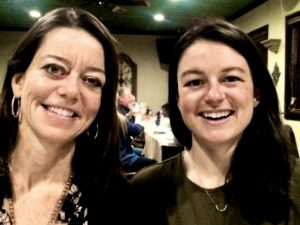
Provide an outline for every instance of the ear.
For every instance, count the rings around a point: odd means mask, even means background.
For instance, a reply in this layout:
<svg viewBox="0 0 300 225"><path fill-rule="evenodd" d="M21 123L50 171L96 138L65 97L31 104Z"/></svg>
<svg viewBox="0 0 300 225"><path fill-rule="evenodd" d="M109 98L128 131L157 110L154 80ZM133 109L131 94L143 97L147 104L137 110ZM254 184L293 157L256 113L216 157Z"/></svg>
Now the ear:
<svg viewBox="0 0 300 225"><path fill-rule="evenodd" d="M21 92L23 87L24 81L24 74L22 73L18 73L14 75L12 79L11 84L14 96L18 98L21 96Z"/></svg>
<svg viewBox="0 0 300 225"><path fill-rule="evenodd" d="M259 100L257 98L253 98L254 104L254 108L259 104Z"/></svg>

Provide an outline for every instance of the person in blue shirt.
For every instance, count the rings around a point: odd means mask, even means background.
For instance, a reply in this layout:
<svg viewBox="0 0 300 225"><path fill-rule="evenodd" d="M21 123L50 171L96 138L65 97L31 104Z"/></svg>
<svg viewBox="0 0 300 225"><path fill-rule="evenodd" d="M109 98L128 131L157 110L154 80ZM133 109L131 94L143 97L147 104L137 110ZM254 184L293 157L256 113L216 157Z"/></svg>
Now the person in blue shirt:
<svg viewBox="0 0 300 225"><path fill-rule="evenodd" d="M135 172L149 165L155 164L156 160L145 157L142 154L143 149L139 148L133 147L132 142L132 138L136 137L140 135L144 132L144 128L141 124L133 123L126 118L125 116L118 112L118 116L120 123L121 128L120 133L120 153L121 161L123 169L127 172Z"/></svg>

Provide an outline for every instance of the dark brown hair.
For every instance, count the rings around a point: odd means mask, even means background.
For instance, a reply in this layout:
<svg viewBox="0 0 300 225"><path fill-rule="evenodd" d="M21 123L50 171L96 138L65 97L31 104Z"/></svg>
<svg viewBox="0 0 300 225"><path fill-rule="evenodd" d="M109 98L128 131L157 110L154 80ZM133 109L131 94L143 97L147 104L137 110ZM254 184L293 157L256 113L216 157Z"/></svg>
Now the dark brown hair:
<svg viewBox="0 0 300 225"><path fill-rule="evenodd" d="M13 76L17 73L25 73L31 62L35 54L41 45L47 33L56 28L60 27L64 27L84 30L97 39L104 49L106 82L102 90L101 106L95 119L88 130L92 134L88 137L86 133L82 133L76 140L76 148L72 166L78 185L83 189L101 178L104 187L114 175L119 174L119 156L118 151L119 147L118 130L115 101L118 75L118 67L117 54L115 48L115 40L106 27L94 16L88 12L80 9L68 8L59 8L48 13L39 19L24 36L21 40L8 63L7 71L5 75L4 82L0 99L1 103L0 114L0 135L2 140L0 152L0 157L3 159L8 157L15 144L18 127L18 120L12 116L10 107L13 94L11 84ZM98 137L94 140L93 138L96 131L98 125Z"/></svg>
<svg viewBox="0 0 300 225"><path fill-rule="evenodd" d="M205 40L222 43L232 48L245 58L249 66L255 90L259 97L259 105L255 108L251 122L245 130L241 139L233 156L228 176L231 180L228 186L227 195L228 200L235 204L239 204L244 215L252 222L260 222L264 220L268 220L272 222L277 222L287 218L289 202L287 194L288 192L288 183L290 175L287 151L288 141L284 133L283 125L281 121L277 93L270 75L255 45L249 37L241 30L237 27L221 19L215 18L203 18L186 32L181 37L174 48L173 57L169 66L169 92L170 122L174 134L181 144L190 149L192 145L192 141L191 132L185 124L177 105L178 97L178 88L177 75L178 65L182 55L186 49L198 40Z"/></svg>

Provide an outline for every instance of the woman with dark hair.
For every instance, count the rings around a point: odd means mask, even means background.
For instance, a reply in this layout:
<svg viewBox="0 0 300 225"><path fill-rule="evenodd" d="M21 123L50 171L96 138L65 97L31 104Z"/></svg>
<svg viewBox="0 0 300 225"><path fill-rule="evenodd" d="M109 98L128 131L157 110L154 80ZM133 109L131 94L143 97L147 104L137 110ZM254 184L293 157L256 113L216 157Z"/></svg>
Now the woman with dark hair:
<svg viewBox="0 0 300 225"><path fill-rule="evenodd" d="M84 10L68 8L59 8L48 13L37 21L21 40L8 64L1 96L0 123L0 135L2 139L0 153L0 197L2 209L0 213L0 224L95 224L119 224L119 220L126 221L131 209L129 204L133 202L129 186L120 174L119 149L119 136L115 102L118 74L117 54L114 45L115 41L108 30L96 17ZM128 222L132 223L132 216Z"/></svg>
<svg viewBox="0 0 300 225"><path fill-rule="evenodd" d="M248 36L237 27L223 20L215 18L208 18L201 21L186 32L179 40L175 47L172 60L169 69L169 101L171 126L175 136L181 144L185 146L185 151L170 159L141 171L134 176L132 182L137 192L141 194L147 211L151 210L151 219L150 224L194 225L199 224L228 224L232 225L261 224L300 224L300 163L298 159L289 157L290 142L286 135L281 121L276 91L270 75L255 46Z"/></svg>

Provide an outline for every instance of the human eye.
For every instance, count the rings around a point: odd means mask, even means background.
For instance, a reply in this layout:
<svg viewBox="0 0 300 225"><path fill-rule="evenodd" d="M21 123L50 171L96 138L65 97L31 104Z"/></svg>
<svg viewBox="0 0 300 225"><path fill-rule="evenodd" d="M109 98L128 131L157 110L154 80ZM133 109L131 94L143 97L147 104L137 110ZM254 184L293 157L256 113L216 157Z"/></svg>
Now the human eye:
<svg viewBox="0 0 300 225"><path fill-rule="evenodd" d="M187 81L184 83L185 88L186 87L194 87L204 85L204 81L200 79L195 79Z"/></svg>
<svg viewBox="0 0 300 225"><path fill-rule="evenodd" d="M230 83L232 83L242 81L241 78L237 77L239 76L234 76L230 75L228 76L226 76L223 80L223 82Z"/></svg>
<svg viewBox="0 0 300 225"><path fill-rule="evenodd" d="M64 67L51 63L53 64L48 64L43 67L43 69L45 69L49 74L56 75L62 75L66 74L66 69L65 71Z"/></svg>
<svg viewBox="0 0 300 225"><path fill-rule="evenodd" d="M88 76L82 78L83 82L89 86L97 88L102 88L103 85L100 79L96 77Z"/></svg>

